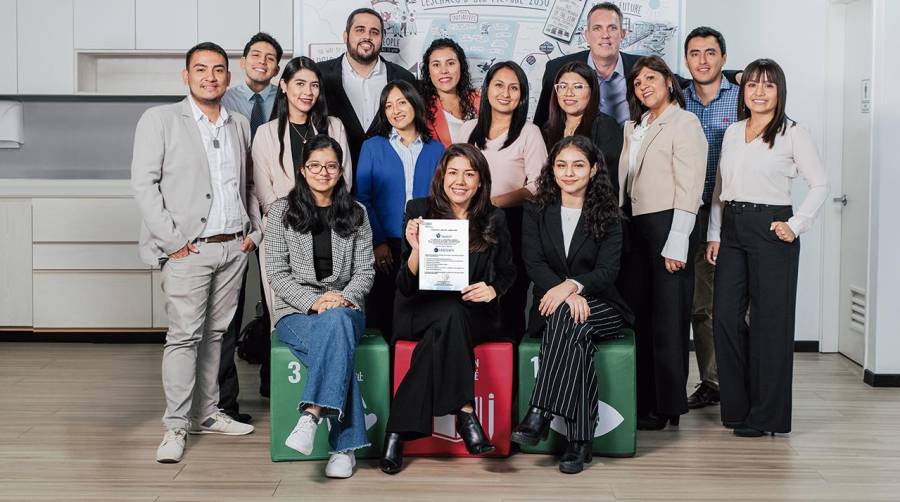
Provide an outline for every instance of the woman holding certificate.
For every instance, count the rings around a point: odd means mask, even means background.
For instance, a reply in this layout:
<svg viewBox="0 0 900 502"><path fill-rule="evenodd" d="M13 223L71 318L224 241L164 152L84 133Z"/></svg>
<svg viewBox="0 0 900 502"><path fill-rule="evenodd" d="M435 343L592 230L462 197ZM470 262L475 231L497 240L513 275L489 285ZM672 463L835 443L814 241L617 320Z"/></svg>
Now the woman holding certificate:
<svg viewBox="0 0 900 502"><path fill-rule="evenodd" d="M491 189L491 202L504 210L513 244L513 257L518 275L515 283L501 302L503 321L504 337L519 341L525 332L525 309L529 282L521 257L521 238L522 204L534 194L542 167L547 158L547 150L539 128L527 120L529 100L528 82L525 73L519 65L511 61L495 63L486 74L483 84L478 117L465 123L461 131L467 142L479 148L488 162L493 182Z"/></svg>
<svg viewBox="0 0 900 502"><path fill-rule="evenodd" d="M412 355L409 369L393 398L380 469L392 475L402 470L403 441L429 436L432 432L433 416L456 414L458 430L470 454L486 454L494 449L486 437L474 410L474 346L498 329L498 300L515 281L510 238L503 211L490 204L491 175L484 157L474 146L454 143L443 153L431 185L430 197L410 200L406 208L401 266L397 279L394 326L395 339L419 341ZM467 285L459 291L425 290L419 284L427 285L421 257L434 251L421 249L420 229L439 220L461 220L467 222L467 235L449 234L443 241L467 241ZM463 226L455 223L451 228Z"/></svg>
<svg viewBox="0 0 900 502"><path fill-rule="evenodd" d="M616 194L611 184L600 153L587 137L576 135L561 139L554 147L538 182L538 190L534 203L526 203L523 222L523 239L530 244L523 249L526 268L534 284L534 297L528 334L542 337L540 364L528 413L512 433L511 440L520 444L534 444L547 437L553 414L564 417L567 427L568 447L559 464L560 471L571 474L581 472L585 463L592 461L591 443L598 418L598 382L593 360L596 340L615 335L625 323L633 321L633 316L616 289L615 282L619 268L622 240L620 212Z"/></svg>
<svg viewBox="0 0 900 502"><path fill-rule="evenodd" d="M303 392L299 399L299 420L285 442L286 446L306 455L312 452L317 425L326 416L330 422L329 441L333 452L325 470L327 477L346 478L352 476L355 463L354 450L369 446L361 394L354 370L355 347L364 331L364 299L372 285L374 275L371 232L365 209L350 196L342 175L342 150L337 141L325 135L319 135L311 138L305 150L294 188L287 196L276 201L269 208L269 224L265 235L267 276L274 295L273 322L281 339L308 370Z"/></svg>

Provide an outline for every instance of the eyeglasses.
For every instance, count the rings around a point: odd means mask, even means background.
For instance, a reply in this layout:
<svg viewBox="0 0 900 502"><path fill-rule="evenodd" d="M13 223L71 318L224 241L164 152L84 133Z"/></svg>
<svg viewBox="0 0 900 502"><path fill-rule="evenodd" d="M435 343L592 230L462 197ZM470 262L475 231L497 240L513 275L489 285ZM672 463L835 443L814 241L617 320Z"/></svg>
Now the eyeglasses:
<svg viewBox="0 0 900 502"><path fill-rule="evenodd" d="M580 94L587 90L588 86L582 83L568 83L562 82L554 84L554 88L555 88L558 94L565 94L570 88L574 94Z"/></svg>
<svg viewBox="0 0 900 502"><path fill-rule="evenodd" d="M328 174L331 175L337 174L341 169L341 165L336 162L330 162L323 164L319 162L309 162L305 164L305 168L309 170L312 174L320 174L324 168Z"/></svg>

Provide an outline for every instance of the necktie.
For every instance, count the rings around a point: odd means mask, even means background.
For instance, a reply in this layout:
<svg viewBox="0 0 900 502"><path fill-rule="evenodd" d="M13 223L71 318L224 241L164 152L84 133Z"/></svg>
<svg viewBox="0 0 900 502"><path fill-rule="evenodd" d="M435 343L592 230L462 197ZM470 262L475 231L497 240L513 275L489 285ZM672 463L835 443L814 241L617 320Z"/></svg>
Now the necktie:
<svg viewBox="0 0 900 502"><path fill-rule="evenodd" d="M265 120L262 105L263 100L259 93L254 93L251 99L253 103L250 119L251 139L255 136L256 131L259 126L263 124Z"/></svg>

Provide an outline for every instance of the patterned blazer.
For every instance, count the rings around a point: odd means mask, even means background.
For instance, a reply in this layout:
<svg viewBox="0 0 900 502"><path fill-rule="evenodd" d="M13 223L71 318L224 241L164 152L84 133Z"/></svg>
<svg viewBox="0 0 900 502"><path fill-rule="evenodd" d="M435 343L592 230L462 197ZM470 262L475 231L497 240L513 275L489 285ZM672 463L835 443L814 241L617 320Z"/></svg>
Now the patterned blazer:
<svg viewBox="0 0 900 502"><path fill-rule="evenodd" d="M318 297L328 291L338 291L360 310L364 310L365 298L373 284L375 274L371 227L363 205L364 220L356 232L345 238L331 231L332 247L333 273L319 282L316 278L313 257L313 239L311 233L299 233L281 223L288 206L286 198L280 198L270 206L265 237L265 266L268 279L274 294L273 326L284 316L295 313L307 314Z"/></svg>

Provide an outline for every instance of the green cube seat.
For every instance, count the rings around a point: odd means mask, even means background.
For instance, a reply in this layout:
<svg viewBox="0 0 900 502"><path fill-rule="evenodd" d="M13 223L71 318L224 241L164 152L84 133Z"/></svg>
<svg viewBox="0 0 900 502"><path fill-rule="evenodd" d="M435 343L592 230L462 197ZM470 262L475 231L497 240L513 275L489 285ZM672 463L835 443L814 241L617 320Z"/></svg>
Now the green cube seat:
<svg viewBox="0 0 900 502"><path fill-rule="evenodd" d="M593 441L593 454L598 456L621 457L634 456L636 451L636 378L635 333L629 329L622 329L618 338L597 342L594 362L598 377L600 418ZM518 347L518 409L520 418L525 416L528 410L539 365L540 338L524 338ZM549 437L533 446L521 445L521 452L553 454L562 452L566 446L564 421L559 417L554 417Z"/></svg>
<svg viewBox="0 0 900 502"><path fill-rule="evenodd" d="M329 429L326 421L321 422L316 432L313 452L307 456L285 446L285 441L299 419L298 403L306 382L307 370L273 331L271 338L271 382L270 413L271 427L270 452L272 461L317 460L329 458L331 449L328 440ZM365 408L367 432L372 446L355 451L356 458L376 458L380 456L390 407L389 395L389 348L378 330L367 330L357 346L355 356L355 367Z"/></svg>

